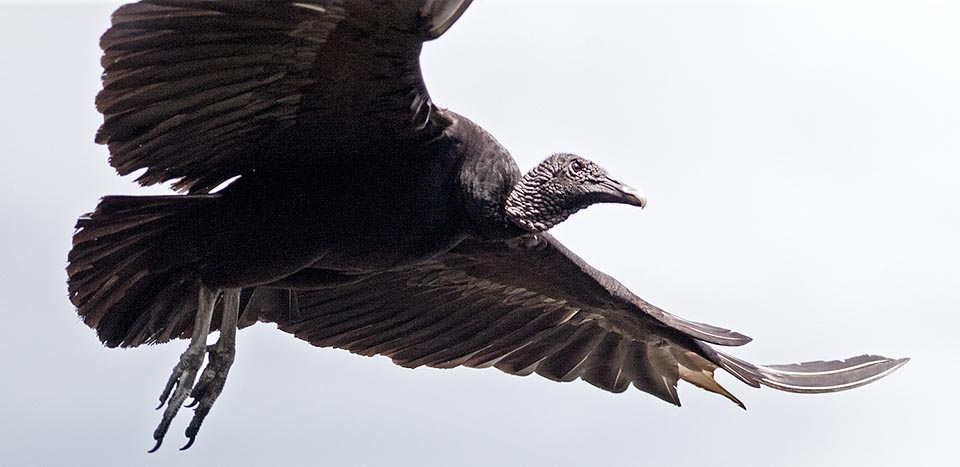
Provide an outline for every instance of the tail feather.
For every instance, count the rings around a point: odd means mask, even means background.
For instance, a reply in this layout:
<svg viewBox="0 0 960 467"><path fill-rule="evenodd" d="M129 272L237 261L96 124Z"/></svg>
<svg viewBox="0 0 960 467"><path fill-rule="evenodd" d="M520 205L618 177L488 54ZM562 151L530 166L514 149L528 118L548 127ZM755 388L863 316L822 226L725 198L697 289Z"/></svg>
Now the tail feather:
<svg viewBox="0 0 960 467"><path fill-rule="evenodd" d="M94 212L81 217L77 223L67 267L69 296L84 322L96 330L101 340L108 346L135 346L145 343L163 342L187 333L196 304L197 281L190 272L192 264L188 246L197 237L184 234L196 226L198 215L216 199L216 195L194 196L175 196L113 196L103 198Z"/></svg>
<svg viewBox="0 0 960 467"><path fill-rule="evenodd" d="M824 393L837 392L855 388L873 382L890 374L908 362L910 358L894 359L873 355L864 355L836 361L816 361L793 364L760 366L752 364L723 353L717 352L720 366L749 385L756 387L765 386L787 392L802 393Z"/></svg>

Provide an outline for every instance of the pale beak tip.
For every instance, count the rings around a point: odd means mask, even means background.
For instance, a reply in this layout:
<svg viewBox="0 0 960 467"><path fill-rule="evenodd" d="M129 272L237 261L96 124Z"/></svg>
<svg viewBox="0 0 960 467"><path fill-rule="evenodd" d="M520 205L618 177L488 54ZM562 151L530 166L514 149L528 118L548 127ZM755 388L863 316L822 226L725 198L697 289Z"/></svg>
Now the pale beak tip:
<svg viewBox="0 0 960 467"><path fill-rule="evenodd" d="M633 204L638 206L642 209L646 208L647 199L643 192L634 188L630 187L625 187L624 192L634 200Z"/></svg>

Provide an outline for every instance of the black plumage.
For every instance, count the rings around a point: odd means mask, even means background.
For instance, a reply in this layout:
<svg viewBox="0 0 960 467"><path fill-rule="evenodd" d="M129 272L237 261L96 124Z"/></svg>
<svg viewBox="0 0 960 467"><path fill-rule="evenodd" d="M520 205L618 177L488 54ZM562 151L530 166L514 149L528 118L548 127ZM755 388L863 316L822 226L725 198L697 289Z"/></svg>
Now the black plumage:
<svg viewBox="0 0 960 467"><path fill-rule="evenodd" d="M186 396L199 403L187 434L191 442L223 386L232 360L236 328L266 320L315 345L336 347L367 355L385 354L404 367L494 367L519 376L535 373L560 382L582 379L607 391L621 392L631 385L679 406L676 385L681 379L744 405L715 381L712 372L721 367L747 384L797 392L831 392L863 385L890 373L906 361L874 356L782 366L755 366L715 350L711 345L738 346L751 340L737 332L677 318L641 300L615 280L586 264L545 232L580 209L602 201L644 206L645 198L585 158L557 153L523 176L507 151L477 124L431 103L417 62L423 42L441 36L465 10L470 0L261 2L189 0L150 0L120 7L102 40L104 75L96 106L105 116L96 141L109 146L111 164L121 175L143 170L137 179L142 185L169 181L185 195L104 198L95 211L79 219L68 266L70 297L82 318L108 346L135 346L189 336L193 339L160 398L168 407L155 434L157 447ZM211 328L222 330L217 345L205 350L205 338ZM210 360L194 387L206 351ZM212 189L233 179L222 191Z"/></svg>

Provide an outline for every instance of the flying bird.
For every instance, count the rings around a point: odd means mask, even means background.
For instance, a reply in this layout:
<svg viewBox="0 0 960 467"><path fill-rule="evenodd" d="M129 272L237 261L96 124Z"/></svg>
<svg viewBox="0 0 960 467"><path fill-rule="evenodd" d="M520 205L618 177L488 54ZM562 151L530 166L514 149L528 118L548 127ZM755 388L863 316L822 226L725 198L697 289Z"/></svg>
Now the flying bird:
<svg viewBox="0 0 960 467"><path fill-rule="evenodd" d="M263 320L316 346L341 348L364 355L386 355L405 367L493 367L515 375L537 374L560 382L581 379L606 391L621 392L632 386L678 406L677 384L680 379L744 405L713 378L718 367L750 386L802 393L838 392L876 381L908 361L873 355L788 365L754 365L717 350L714 346L740 346L751 339L737 332L680 318L649 304L569 251L546 231L596 202L646 206L645 197L585 157L556 153L523 175L507 150L477 124L432 102L421 75L419 56L423 43L440 37L465 12L471 0L378 1L315 0L254 2L235 0L147 0L119 7L102 39L103 88L95 102L104 119L95 141L109 147L111 165L123 176L136 172L142 185L170 182L181 193L164 196L108 196L78 220L67 267L69 296L80 316L108 347L133 347L191 338L159 397L164 413L154 435L156 451L180 407L191 397L195 412L186 432L189 448L222 389L234 359L237 329ZM210 331L220 330L216 344L206 346Z"/></svg>

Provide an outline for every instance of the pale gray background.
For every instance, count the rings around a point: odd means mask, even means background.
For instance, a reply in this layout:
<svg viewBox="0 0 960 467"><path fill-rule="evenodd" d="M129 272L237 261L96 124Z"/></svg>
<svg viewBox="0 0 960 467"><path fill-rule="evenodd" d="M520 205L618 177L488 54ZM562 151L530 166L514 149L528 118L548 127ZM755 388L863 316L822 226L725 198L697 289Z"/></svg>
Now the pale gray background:
<svg viewBox="0 0 960 467"><path fill-rule="evenodd" d="M156 397L185 343L130 350L106 350L77 318L66 297L63 268L74 221L106 193L153 193L116 176L106 163L107 150L91 142L100 118L92 105L100 74L98 40L116 3L79 6L0 6L0 191L3 319L0 323L0 465L318 465L341 466L565 465L954 466L960 408L957 392L960 196L960 5L868 2L728 3L509 4L478 2L444 38L425 47L424 70L434 100L484 124L527 169L553 151L579 151L648 193L648 210L603 205L577 215L555 231L570 247L647 299L679 315L743 331L757 340L735 354L763 364L842 357L868 352L914 357L911 363L880 383L838 395L804 396L747 388L725 374L720 378L749 406L749 411L684 384L681 409L635 391L613 396L581 382L567 384L508 376L493 370L405 370L380 357L371 359L308 345L263 324L242 332L229 384L190 452L177 452L190 413L181 413L160 453L146 455L157 420Z"/></svg>

